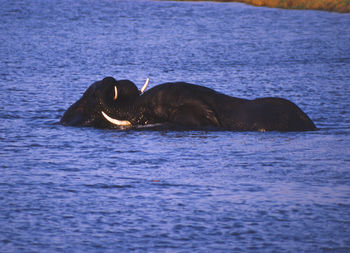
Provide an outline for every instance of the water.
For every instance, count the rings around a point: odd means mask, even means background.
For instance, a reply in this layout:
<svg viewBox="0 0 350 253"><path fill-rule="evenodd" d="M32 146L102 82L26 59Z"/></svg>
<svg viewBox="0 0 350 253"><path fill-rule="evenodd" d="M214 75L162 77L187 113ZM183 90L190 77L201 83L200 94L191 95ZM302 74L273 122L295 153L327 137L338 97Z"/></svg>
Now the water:
<svg viewBox="0 0 350 253"><path fill-rule="evenodd" d="M0 252L287 252L350 252L350 84L350 14L260 8L234 3L87 0L71 1L16 1L0 1L0 167ZM77 100L91 83L109 75L119 79L131 79L140 86L148 76L151 80L150 86L169 81L185 81L207 86L233 96L248 98L278 96L290 99L301 107L321 130L315 132L295 133L216 132L124 131L63 127L57 123L68 106Z"/></svg>

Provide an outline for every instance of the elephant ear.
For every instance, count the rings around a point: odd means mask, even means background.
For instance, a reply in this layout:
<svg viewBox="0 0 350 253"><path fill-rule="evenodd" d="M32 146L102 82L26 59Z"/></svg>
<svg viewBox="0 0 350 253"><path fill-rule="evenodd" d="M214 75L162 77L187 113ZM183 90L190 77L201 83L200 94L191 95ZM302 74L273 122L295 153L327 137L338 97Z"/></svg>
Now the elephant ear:
<svg viewBox="0 0 350 253"><path fill-rule="evenodd" d="M192 126L196 127L205 126L210 126L219 127L220 125L219 121L214 110L212 110L209 106L202 102L197 100L188 101L187 102L172 108L171 108L169 116L169 120L173 123L185 126Z"/></svg>

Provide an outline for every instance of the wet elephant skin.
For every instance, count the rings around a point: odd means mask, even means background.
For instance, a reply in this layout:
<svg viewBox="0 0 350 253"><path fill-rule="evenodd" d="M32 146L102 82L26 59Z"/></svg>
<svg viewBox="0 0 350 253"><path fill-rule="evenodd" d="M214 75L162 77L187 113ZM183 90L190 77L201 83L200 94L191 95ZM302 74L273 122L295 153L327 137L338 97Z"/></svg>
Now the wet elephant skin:
<svg viewBox="0 0 350 253"><path fill-rule="evenodd" d="M88 126L100 128L140 129L149 126L162 126L162 128L197 129L229 130L236 131L310 131L318 129L312 121L297 105L286 99L273 97L259 98L252 100L232 97L218 92L209 88L184 82L166 83L158 85L144 92L139 91L135 84L128 80L116 80L111 77L107 77L102 80L94 83L87 89L81 98L67 109L60 121L63 125L74 126Z"/></svg>

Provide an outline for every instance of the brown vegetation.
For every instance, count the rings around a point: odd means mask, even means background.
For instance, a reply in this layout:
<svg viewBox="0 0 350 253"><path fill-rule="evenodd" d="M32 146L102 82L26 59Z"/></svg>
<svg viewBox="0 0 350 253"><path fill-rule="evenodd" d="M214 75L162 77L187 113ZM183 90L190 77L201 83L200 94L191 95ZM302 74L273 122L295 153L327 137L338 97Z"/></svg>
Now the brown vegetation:
<svg viewBox="0 0 350 253"><path fill-rule="evenodd" d="M240 2L249 4L257 6L262 6L279 8L296 9L305 9L322 10L339 12L346 13L350 13L350 0L212 0L219 2ZM190 0L193 1L202 1L200 0Z"/></svg>

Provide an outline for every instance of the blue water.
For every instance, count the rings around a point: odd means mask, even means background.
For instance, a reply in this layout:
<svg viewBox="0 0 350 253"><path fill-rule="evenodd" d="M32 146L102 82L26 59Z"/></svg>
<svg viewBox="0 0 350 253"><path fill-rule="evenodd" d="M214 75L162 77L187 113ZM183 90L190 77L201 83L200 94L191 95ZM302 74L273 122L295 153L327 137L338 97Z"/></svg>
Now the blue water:
<svg viewBox="0 0 350 253"><path fill-rule="evenodd" d="M28 1L20 0L8 1L0 0L0 252L350 252L350 15L315 11L302 11L261 8L235 3L96 0ZM89 85L106 76L131 80L141 86L148 76L151 80L150 86L169 81L185 81L203 85L233 96L247 98L278 96L293 100L312 118L320 131L300 133L257 132L155 131L125 131L67 127L57 124L64 111L79 98Z"/></svg>

